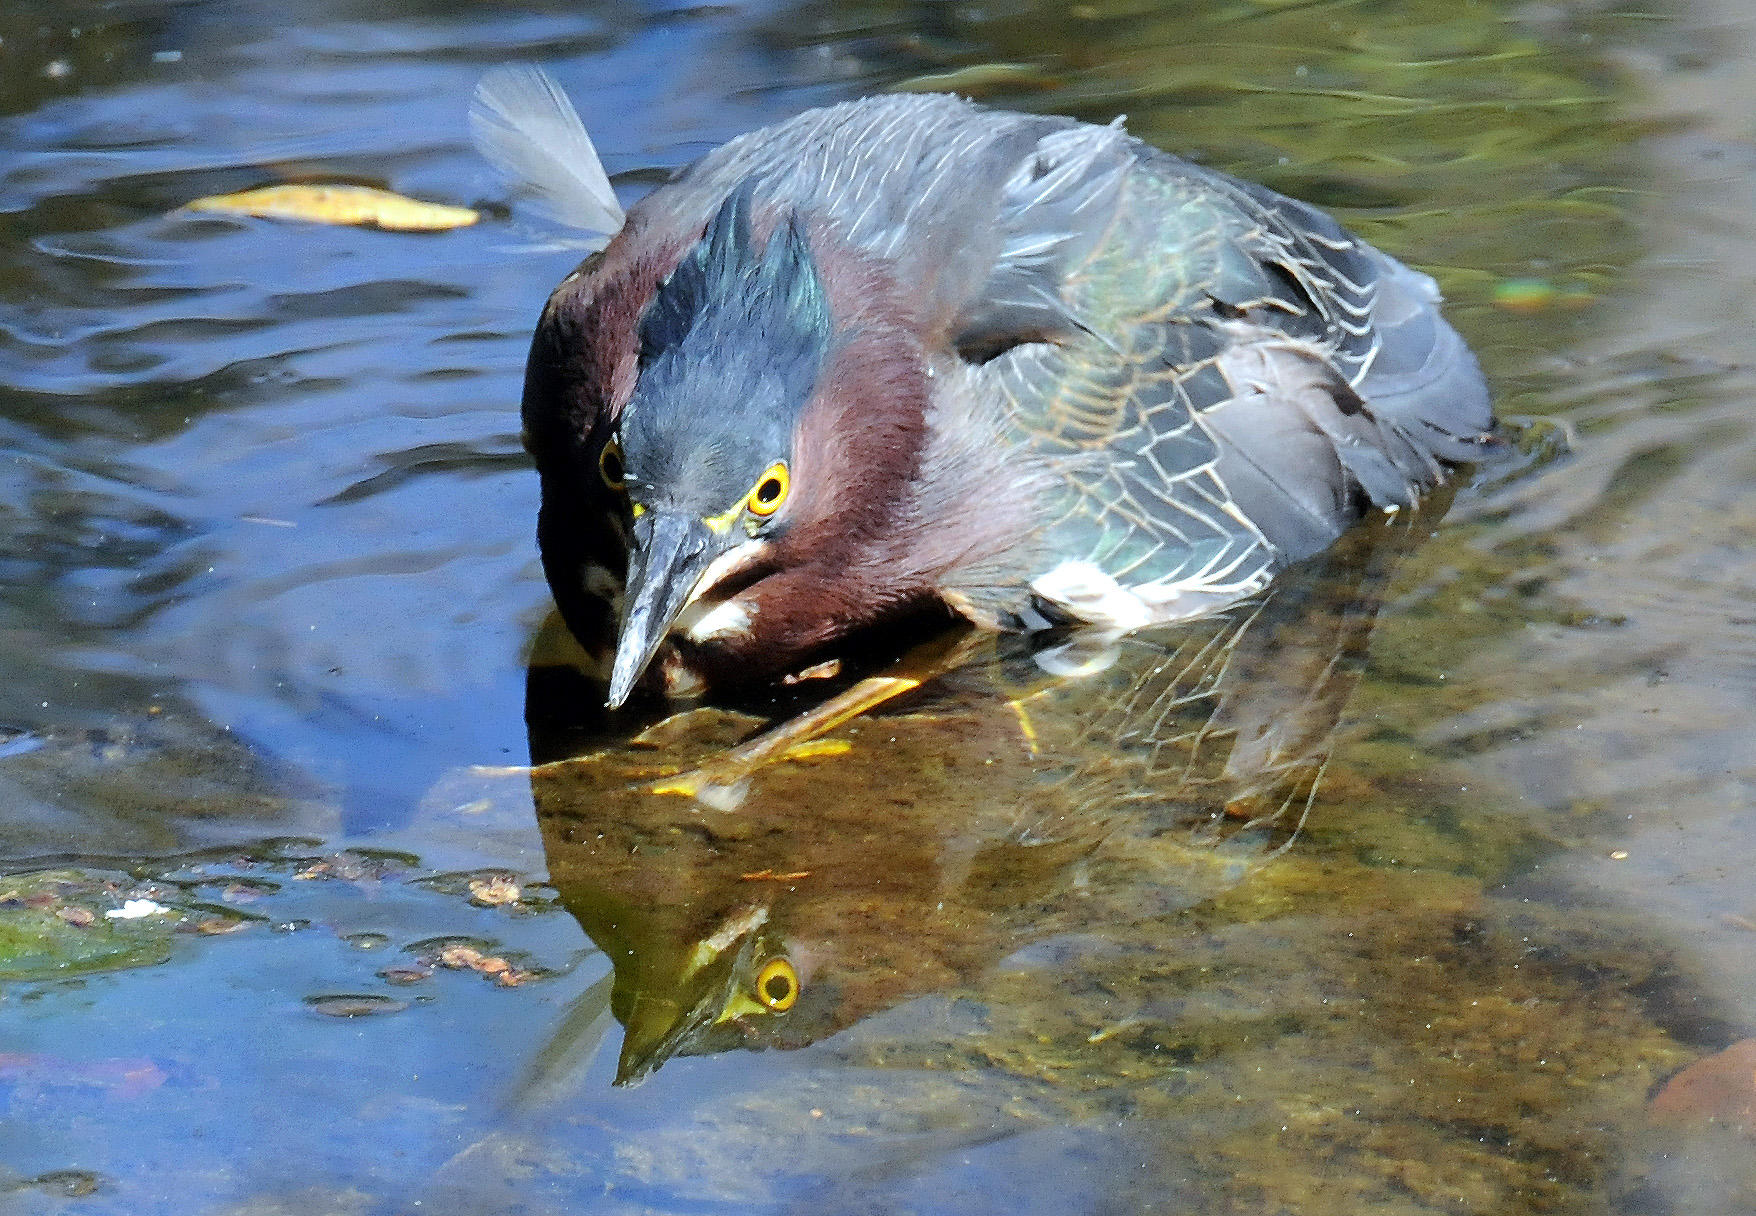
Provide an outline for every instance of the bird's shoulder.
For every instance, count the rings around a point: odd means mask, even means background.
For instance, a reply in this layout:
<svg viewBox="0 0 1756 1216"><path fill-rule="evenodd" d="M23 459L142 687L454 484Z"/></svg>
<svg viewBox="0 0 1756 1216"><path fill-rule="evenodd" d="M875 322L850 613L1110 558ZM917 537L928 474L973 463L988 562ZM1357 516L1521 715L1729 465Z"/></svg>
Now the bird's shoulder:
<svg viewBox="0 0 1756 1216"><path fill-rule="evenodd" d="M1239 308L1273 300L1288 332L1340 342L1345 359L1364 357L1357 318L1382 267L1369 250L1317 210L1173 156L1130 136L1120 120L1101 126L1065 117L989 109L945 94L878 96L809 110L783 122L741 135L692 164L631 209L628 227L611 247L673 247L700 229L732 190L748 190L756 213L798 213L889 270L925 327L978 359L1032 336L1120 330L1143 317L1156 321L1219 304ZM589 296L614 285L613 266L595 268L575 295Z"/></svg>

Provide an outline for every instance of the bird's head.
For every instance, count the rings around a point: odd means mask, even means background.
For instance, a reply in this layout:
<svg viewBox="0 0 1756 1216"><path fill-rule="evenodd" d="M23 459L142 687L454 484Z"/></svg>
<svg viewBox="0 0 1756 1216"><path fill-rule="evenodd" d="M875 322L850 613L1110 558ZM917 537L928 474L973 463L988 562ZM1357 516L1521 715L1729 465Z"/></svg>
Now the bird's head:
<svg viewBox="0 0 1756 1216"><path fill-rule="evenodd" d="M607 486L627 499L630 539L624 606L608 694L612 708L626 699L680 613L726 577L760 564L775 538L792 523L796 439L831 345L830 307L804 226L795 214L778 223L762 245L752 236L748 191L738 190L719 208L699 242L661 283L638 324L639 371L633 392L600 453L597 472Z"/></svg>

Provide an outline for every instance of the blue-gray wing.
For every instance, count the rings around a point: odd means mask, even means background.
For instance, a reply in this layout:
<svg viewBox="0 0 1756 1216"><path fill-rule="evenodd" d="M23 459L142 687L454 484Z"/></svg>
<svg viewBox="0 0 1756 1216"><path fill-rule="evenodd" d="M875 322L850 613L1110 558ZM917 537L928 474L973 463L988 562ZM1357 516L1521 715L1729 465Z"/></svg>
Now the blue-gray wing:
<svg viewBox="0 0 1756 1216"><path fill-rule="evenodd" d="M1434 283L1358 240L1314 208L1167 156L1108 128L1077 127L1047 136L1037 160L1014 174L1000 216L1007 252L964 313L958 344L982 365L977 380L1015 443L1057 471L1039 546L1037 593L1075 616L1130 625L1198 612L1258 588L1278 567L1324 548L1367 507L1405 507L1441 480L1448 465L1474 458L1491 420L1487 391L1472 355L1440 315ZM1062 161L1079 167L1052 190L1043 190Z"/></svg>

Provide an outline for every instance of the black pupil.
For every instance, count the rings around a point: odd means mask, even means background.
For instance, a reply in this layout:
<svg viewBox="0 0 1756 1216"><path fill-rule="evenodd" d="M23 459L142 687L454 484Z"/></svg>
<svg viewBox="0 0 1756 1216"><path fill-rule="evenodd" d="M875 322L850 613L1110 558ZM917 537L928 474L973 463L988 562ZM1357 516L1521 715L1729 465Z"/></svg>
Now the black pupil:
<svg viewBox="0 0 1756 1216"><path fill-rule="evenodd" d="M757 493L758 501L764 505L772 503L780 497L781 488L778 479L770 478L759 485Z"/></svg>
<svg viewBox="0 0 1756 1216"><path fill-rule="evenodd" d="M615 448L607 448L604 453L602 465L606 478L613 483L620 483L623 479L624 471L621 456Z"/></svg>
<svg viewBox="0 0 1756 1216"><path fill-rule="evenodd" d="M771 1003L781 1003L786 999L790 991L790 982L783 976L777 975L769 978L764 987L765 994Z"/></svg>

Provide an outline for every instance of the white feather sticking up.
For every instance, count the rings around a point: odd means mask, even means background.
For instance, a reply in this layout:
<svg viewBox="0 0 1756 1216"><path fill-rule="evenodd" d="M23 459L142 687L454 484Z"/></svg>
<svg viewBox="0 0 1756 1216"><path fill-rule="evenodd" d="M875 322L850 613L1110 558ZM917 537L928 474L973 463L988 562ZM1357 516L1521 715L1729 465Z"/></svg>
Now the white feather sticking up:
<svg viewBox="0 0 1756 1216"><path fill-rule="evenodd" d="M552 221L602 236L591 244L598 248L623 227L625 217L592 142L571 102L552 78L538 67L520 64L493 68L477 84L468 115L477 150L518 188L527 194Z"/></svg>

